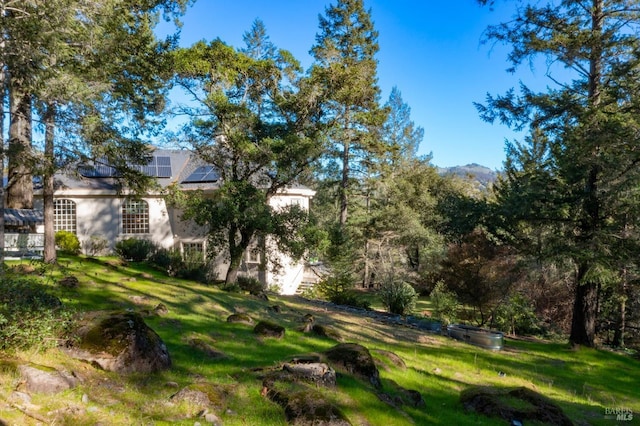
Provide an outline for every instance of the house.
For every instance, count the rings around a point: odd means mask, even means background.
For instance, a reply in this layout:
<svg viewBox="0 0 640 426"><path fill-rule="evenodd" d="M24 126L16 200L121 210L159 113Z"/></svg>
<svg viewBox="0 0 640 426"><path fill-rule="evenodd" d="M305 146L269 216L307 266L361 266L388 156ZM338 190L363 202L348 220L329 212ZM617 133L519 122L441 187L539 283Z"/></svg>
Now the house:
<svg viewBox="0 0 640 426"><path fill-rule="evenodd" d="M136 198L128 196L126 191L119 191L114 178L115 169L106 165L78 167L76 175L58 173L55 178L54 208L55 230L66 230L76 234L85 250L92 238L102 238L107 241L109 249L113 249L118 241L129 238L148 239L160 247L177 249L184 253L206 253L206 235L203 229L194 223L181 220L181 211L166 204L162 190L172 184L178 184L184 191L198 189L205 191L215 191L218 187L218 175L212 166L200 162L197 157L187 150L164 150L158 149L153 152L151 160L147 165L139 166L139 170L157 179L161 189ZM304 263L289 258L282 254L277 255L282 266L278 273L261 267L263 254L256 250L248 250L241 268L241 273L254 276L267 286L279 288L282 294L293 294L301 283L304 272ZM305 186L291 186L270 199L272 207L295 203L306 209L315 192ZM224 256L220 256L215 263L218 276L223 277L226 270ZM42 193L36 191L36 209L42 209Z"/></svg>

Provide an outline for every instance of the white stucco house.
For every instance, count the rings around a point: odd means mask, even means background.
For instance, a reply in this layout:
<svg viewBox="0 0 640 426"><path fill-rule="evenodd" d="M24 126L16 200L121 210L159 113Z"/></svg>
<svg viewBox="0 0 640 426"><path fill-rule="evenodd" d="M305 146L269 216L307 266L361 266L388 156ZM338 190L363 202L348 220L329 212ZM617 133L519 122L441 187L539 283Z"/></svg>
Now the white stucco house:
<svg viewBox="0 0 640 426"><path fill-rule="evenodd" d="M215 191L218 186L218 176L213 167L202 163L188 150L166 150L156 149L149 164L139 167L142 171L156 178L161 190L136 198L128 196L126 190L119 192L113 177L114 170L108 166L79 167L76 175L59 173L55 178L54 209L55 229L75 232L84 248L91 238L97 236L107 240L111 250L119 240L130 238L149 239L160 247L177 249L183 253L188 252L206 253L206 236L203 230L193 223L181 220L181 212L166 203L161 189L175 183L185 190L200 189L204 191ZM253 275L268 286L277 286L282 294L294 294L301 283L304 275L304 262L295 261L282 254L276 254L282 267L276 272L260 267L262 253L256 250L248 250L239 273ZM295 203L306 209L315 192L305 186L290 186L269 200L272 207ZM221 255L216 264L218 275L222 278L227 268ZM42 209L41 191L36 191L36 209Z"/></svg>

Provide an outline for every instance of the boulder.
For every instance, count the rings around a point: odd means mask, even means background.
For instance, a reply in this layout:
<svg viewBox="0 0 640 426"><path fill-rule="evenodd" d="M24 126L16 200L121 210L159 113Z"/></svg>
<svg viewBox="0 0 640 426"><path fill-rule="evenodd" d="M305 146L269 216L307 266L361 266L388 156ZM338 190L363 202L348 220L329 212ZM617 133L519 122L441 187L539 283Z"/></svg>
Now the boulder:
<svg viewBox="0 0 640 426"><path fill-rule="evenodd" d="M426 404L422 395L419 391L405 388L396 383L396 382L387 378L385 385L386 393L381 392L377 394L379 399L395 408L399 408L403 406L409 406L415 408L424 407Z"/></svg>
<svg viewBox="0 0 640 426"><path fill-rule="evenodd" d="M402 358L396 354L390 351L379 349L375 349L374 352L383 358L387 360L394 366L403 370L406 370L406 364ZM381 363L377 363L378 367L385 369L388 368L384 362L379 362Z"/></svg>
<svg viewBox="0 0 640 426"><path fill-rule="evenodd" d="M182 402L187 402L191 404L199 410L207 410L213 407L220 410L227 404L226 402L229 392L222 387L205 382L201 383L194 383L185 387L171 396L170 400L177 403Z"/></svg>
<svg viewBox="0 0 640 426"><path fill-rule="evenodd" d="M311 331L315 334L319 336L326 337L338 341L342 340L342 336L337 330L332 327L327 325L317 324L312 324Z"/></svg>
<svg viewBox="0 0 640 426"><path fill-rule="evenodd" d="M225 320L229 323L239 323L249 325L253 325L254 323L253 319L248 315L243 313L234 313L236 314L232 314Z"/></svg>
<svg viewBox="0 0 640 426"><path fill-rule="evenodd" d="M367 348L361 345L354 343L343 343L335 346L324 352L328 360L331 360L331 365L344 370L348 373L352 374L369 382L377 389L381 388L381 384L379 372L371 355Z"/></svg>
<svg viewBox="0 0 640 426"><path fill-rule="evenodd" d="M71 374L67 372L58 371L52 368L32 364L30 365L23 365L19 366L19 371L23 382L24 390L31 393L53 394L77 387L78 380Z"/></svg>
<svg viewBox="0 0 640 426"><path fill-rule="evenodd" d="M500 417L511 423L515 421L522 423L528 421L560 426L569 426L573 425L572 421L565 415L560 407L544 396L534 391L524 387L509 389L478 386L462 391L460 399L466 410L476 412L488 416Z"/></svg>
<svg viewBox="0 0 640 426"><path fill-rule="evenodd" d="M211 402L205 392L199 390L193 389L186 387L171 396L170 400L177 403L182 402L186 402L194 406L200 410L204 409L210 406Z"/></svg>
<svg viewBox="0 0 640 426"><path fill-rule="evenodd" d="M327 400L322 394L315 390L307 387L297 387L295 386L280 390L275 388L267 389L263 389L263 395L283 407L287 421L291 424L299 426L350 426L351 424L339 408Z"/></svg>
<svg viewBox="0 0 640 426"><path fill-rule="evenodd" d="M285 332L285 328L281 326L271 322L265 321L260 321L254 328L254 333L260 336L265 337L272 337L278 339L284 338Z"/></svg>
<svg viewBox="0 0 640 426"><path fill-rule="evenodd" d="M82 322L82 326L77 330L78 342L69 342L66 351L72 357L84 360L105 370L123 374L134 373L152 373L171 368L171 359L166 346L158 334L146 325L140 314L133 312L98 312L92 314Z"/></svg>
<svg viewBox="0 0 640 426"><path fill-rule="evenodd" d="M153 310L156 315L161 316L167 315L169 312L168 308L163 303L159 303Z"/></svg>
<svg viewBox="0 0 640 426"><path fill-rule="evenodd" d="M310 363L287 363L283 365L283 371L291 375L295 379L326 387L335 387L336 383L336 371L324 363L312 362Z"/></svg>

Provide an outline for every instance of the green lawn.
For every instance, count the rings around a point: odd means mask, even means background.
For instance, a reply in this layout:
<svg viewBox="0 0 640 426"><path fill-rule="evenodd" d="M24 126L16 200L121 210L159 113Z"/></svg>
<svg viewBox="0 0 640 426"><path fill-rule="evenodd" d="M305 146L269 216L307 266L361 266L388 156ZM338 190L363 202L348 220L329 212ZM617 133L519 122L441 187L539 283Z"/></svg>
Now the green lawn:
<svg viewBox="0 0 640 426"><path fill-rule="evenodd" d="M168 404L168 398L181 387L198 382L215 385L224 397L217 412L225 425L286 425L282 408L261 396L261 381L253 370L277 365L293 355L326 350L338 342L331 339L311 336L298 331L304 314L312 312L317 322L335 327L347 342L356 342L366 346L381 363L380 371L384 390L393 390L394 384L420 392L426 403L426 407L396 409L381 401L369 385L347 376L339 377L337 391L326 392L347 414L354 425L364 424L389 426L414 424L499 425L507 422L465 412L459 401L460 392L474 385L505 387L525 386L543 394L558 404L576 424L609 425L616 423L604 418L606 409L627 408L640 415L637 386L640 375L640 362L630 357L607 351L588 349L573 350L564 344L507 339L504 351L491 352L436 335L409 328L386 325L370 319L309 303L301 298L270 295L269 302L251 296L224 292L215 287L166 277L142 265L122 265L115 259L93 259L66 257L59 261L63 268L44 273L43 278L64 302L79 311L117 309L151 310L161 302L169 309L169 315L149 317L147 322L167 344L175 367L157 375L120 377L65 358L57 350L24 352L4 355L5 365L16 359L72 370L85 379L79 387L57 396L34 396L32 403L40 414L64 410L63 424L195 424L193 406ZM226 319L232 312L246 312L256 320L271 320L286 327L286 338L258 340L248 325L226 323ZM36 420L9 404L0 403L0 418L9 424L37 424ZM0 368L0 400L7 401L19 378L10 369ZM214 361L187 343L194 338L201 339L228 356ZM56 280L65 275L75 275L80 281L79 289L65 290L55 286ZM378 350L392 351L405 361L406 370L391 364ZM279 304L280 314L269 308ZM168 386L170 382L178 383L179 388ZM81 402L84 394L89 402Z"/></svg>

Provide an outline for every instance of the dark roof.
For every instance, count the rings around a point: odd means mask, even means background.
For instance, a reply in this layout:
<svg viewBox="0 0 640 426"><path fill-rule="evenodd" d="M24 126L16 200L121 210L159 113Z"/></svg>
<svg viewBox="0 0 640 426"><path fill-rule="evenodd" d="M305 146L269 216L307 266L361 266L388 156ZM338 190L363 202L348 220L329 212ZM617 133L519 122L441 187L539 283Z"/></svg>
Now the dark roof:
<svg viewBox="0 0 640 426"><path fill-rule="evenodd" d="M25 226L35 224L44 224L44 219L42 211L35 210L31 209L18 209L4 208L4 221L6 226Z"/></svg>
<svg viewBox="0 0 640 426"><path fill-rule="evenodd" d="M102 164L85 164L79 166L74 170L61 171L56 174L55 185L57 189L78 189L101 190L117 190L117 174L115 168ZM176 182L180 183L184 173L185 165L190 162L192 155L188 150L173 150L157 149L153 152L148 164L142 165L132 165L132 167L156 179L162 188Z"/></svg>
<svg viewBox="0 0 640 426"><path fill-rule="evenodd" d="M197 189L210 190L218 188L220 183L220 176L213 166L204 162L195 154L188 150L181 150L157 149L152 153L153 157L148 165L136 166L143 172L155 177L160 186L164 188L174 183L178 184L184 189ZM81 166L77 168L75 172L57 172L55 185L57 189L117 190L115 171L112 167L102 165L94 167ZM288 188L307 189L305 185L293 184Z"/></svg>

